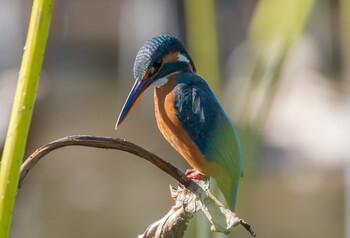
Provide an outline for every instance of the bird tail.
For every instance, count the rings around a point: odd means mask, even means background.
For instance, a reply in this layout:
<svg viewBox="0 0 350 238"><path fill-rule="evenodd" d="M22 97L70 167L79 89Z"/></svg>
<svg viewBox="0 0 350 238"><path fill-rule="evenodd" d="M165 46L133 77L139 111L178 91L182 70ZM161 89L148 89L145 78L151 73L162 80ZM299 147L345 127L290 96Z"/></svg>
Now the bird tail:
<svg viewBox="0 0 350 238"><path fill-rule="evenodd" d="M235 179L229 178L228 179L225 175L226 179L222 178L216 181L220 189L223 194L228 205L230 209L230 210L235 211L237 196L238 187L239 183L239 177Z"/></svg>

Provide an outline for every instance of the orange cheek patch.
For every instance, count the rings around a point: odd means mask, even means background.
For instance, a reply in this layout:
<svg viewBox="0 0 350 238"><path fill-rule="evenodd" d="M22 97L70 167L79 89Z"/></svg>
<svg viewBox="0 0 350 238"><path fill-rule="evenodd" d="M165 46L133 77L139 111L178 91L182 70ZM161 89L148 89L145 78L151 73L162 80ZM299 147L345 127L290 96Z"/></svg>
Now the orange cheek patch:
<svg viewBox="0 0 350 238"><path fill-rule="evenodd" d="M141 79L142 80L146 80L149 76L149 71L147 70L142 74Z"/></svg>
<svg viewBox="0 0 350 238"><path fill-rule="evenodd" d="M173 51L175 52L171 52L163 58L163 63L169 63L176 62L178 58L180 52L178 51Z"/></svg>

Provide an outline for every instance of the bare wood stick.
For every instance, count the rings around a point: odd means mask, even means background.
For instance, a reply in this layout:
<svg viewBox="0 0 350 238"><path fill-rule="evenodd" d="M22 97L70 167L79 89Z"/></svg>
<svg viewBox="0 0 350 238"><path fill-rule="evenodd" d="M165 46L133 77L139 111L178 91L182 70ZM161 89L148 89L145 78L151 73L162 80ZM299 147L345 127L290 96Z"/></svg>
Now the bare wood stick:
<svg viewBox="0 0 350 238"><path fill-rule="evenodd" d="M62 138L49 143L39 148L22 164L21 168L19 186L21 186L28 173L42 157L57 149L68 146L81 146L110 149L116 149L131 153L147 160L168 174L182 184L185 188L178 187L178 190L172 190L172 196L177 204L160 220L152 224L141 237L182 237L186 229L188 220L191 218L193 213L202 210L212 224L212 231L216 231L225 233L229 232L230 228L241 224L251 235L255 237L255 235L248 223L241 219L234 213L226 208L209 192L208 181L194 181L186 177L187 176L170 163L137 145L122 139L110 137L83 135L74 135Z"/></svg>
<svg viewBox="0 0 350 238"><path fill-rule="evenodd" d="M40 159L49 153L55 150L63 147L72 146L79 146L99 148L121 150L135 155L147 160L165 172L178 181L191 191L197 189L198 186L190 179L185 176L181 171L170 163L162 159L156 155L148 151L137 145L122 139L118 138L100 136L80 135L72 135L56 140L45 145L41 147L31 154L28 158L22 165L20 171L20 177L19 186L21 186L28 173L36 164Z"/></svg>

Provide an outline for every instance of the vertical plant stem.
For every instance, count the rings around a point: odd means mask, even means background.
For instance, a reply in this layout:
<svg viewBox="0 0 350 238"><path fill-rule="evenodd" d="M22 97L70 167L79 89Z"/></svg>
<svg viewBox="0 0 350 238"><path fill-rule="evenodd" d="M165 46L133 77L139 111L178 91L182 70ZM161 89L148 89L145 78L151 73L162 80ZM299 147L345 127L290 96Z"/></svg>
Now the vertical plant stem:
<svg viewBox="0 0 350 238"><path fill-rule="evenodd" d="M218 42L217 35L216 17L215 8L215 0L209 0L204 1L198 0L191 0L189 1L184 1L188 40L189 49L191 50L190 54L193 58L199 75L203 77L208 83L213 91L217 94L219 93L220 85L219 62Z"/></svg>
<svg viewBox="0 0 350 238"><path fill-rule="evenodd" d="M19 170L21 165L25 150L32 114L36 93L48 35L51 19L53 0L34 0L30 20L27 37L22 60L14 102L9 125L1 162L0 173L0 238L9 238L12 215L14 207L19 177Z"/></svg>
<svg viewBox="0 0 350 238"><path fill-rule="evenodd" d="M216 20L216 9L214 0L207 0L203 1L199 0L191 0L187 1L184 1L185 7L186 24L187 28L188 42L190 53L195 63L199 75L204 78L216 95L220 98L220 84L219 61L219 57L218 40ZM215 237L216 235L208 230L202 228L210 226L208 221L202 216L195 216L196 221L195 236L204 238ZM216 192L214 196L218 196ZM212 187L213 190L214 185Z"/></svg>
<svg viewBox="0 0 350 238"><path fill-rule="evenodd" d="M344 74L345 80L347 85L346 86L349 91L350 87L350 28L349 30L350 22L350 1L348 0L340 0L340 8L339 6L340 14L340 23L342 46L343 50L344 68Z"/></svg>
<svg viewBox="0 0 350 238"><path fill-rule="evenodd" d="M343 74L346 92L347 92L347 102L350 107L350 28L349 30L350 22L350 0L340 0L340 8L339 6L340 14L340 23L342 46L342 51L344 63L343 70L344 70ZM345 215L345 237L350 237L350 162L348 159L345 164L344 176L345 192L345 207L344 211Z"/></svg>

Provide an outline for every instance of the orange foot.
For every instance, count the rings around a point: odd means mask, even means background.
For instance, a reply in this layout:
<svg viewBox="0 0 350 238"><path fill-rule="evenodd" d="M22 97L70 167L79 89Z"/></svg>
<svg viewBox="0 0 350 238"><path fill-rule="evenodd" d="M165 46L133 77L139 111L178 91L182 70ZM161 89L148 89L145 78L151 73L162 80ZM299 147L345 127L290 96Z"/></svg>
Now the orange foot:
<svg viewBox="0 0 350 238"><path fill-rule="evenodd" d="M185 173L186 176L191 179L202 180L206 180L210 177L202 173L195 169L188 169Z"/></svg>

